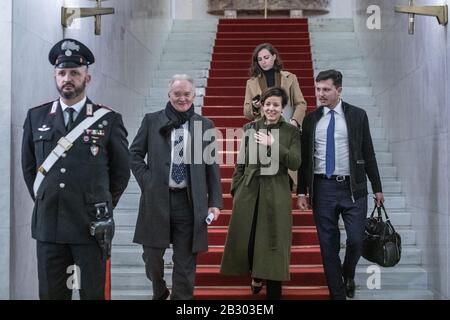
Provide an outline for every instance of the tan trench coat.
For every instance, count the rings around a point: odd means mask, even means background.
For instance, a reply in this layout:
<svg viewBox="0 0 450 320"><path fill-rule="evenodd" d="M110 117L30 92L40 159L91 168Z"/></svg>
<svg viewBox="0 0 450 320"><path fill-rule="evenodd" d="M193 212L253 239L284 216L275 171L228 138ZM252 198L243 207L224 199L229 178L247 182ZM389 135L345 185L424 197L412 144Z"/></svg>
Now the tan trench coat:
<svg viewBox="0 0 450 320"><path fill-rule="evenodd" d="M301 125L305 115L307 104L300 89L298 81L296 75L287 71L281 71L281 82L280 86L285 90L288 95L288 105L292 106L293 110L292 118L296 120ZM257 77L253 77L247 80L245 96L244 107L244 115L247 119L252 120L256 119L252 112L252 99L256 96L261 94L261 88L258 81L261 75Z"/></svg>

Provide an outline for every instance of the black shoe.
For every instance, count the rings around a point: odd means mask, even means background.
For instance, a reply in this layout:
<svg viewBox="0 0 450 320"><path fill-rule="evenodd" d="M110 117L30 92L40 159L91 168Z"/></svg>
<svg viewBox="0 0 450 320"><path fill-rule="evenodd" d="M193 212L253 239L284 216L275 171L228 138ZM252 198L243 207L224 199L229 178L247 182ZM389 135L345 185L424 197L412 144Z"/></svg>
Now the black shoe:
<svg viewBox="0 0 450 320"><path fill-rule="evenodd" d="M261 280L257 281L259 280L252 279L251 288L251 290L253 294L257 294L262 290L263 286L263 281Z"/></svg>
<svg viewBox="0 0 450 320"><path fill-rule="evenodd" d="M153 298L152 300L165 300L169 297L170 293L170 292L166 287L166 291L159 297L158 298L154 297Z"/></svg>
<svg viewBox="0 0 450 320"><path fill-rule="evenodd" d="M348 298L354 298L355 290L355 283L354 279L346 279L344 283L345 283L345 287L346 295Z"/></svg>

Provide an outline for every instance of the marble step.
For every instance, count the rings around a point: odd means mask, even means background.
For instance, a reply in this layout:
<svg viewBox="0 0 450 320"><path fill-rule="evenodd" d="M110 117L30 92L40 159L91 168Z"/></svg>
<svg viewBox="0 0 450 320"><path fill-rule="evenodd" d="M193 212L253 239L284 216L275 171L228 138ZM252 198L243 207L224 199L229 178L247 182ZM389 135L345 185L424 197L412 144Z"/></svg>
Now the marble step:
<svg viewBox="0 0 450 320"><path fill-rule="evenodd" d="M113 289L112 292L112 300L151 300L152 298L152 293L151 289L141 290L121 290Z"/></svg>
<svg viewBox="0 0 450 320"><path fill-rule="evenodd" d="M388 152L377 152L376 155L377 162L379 166L382 165L386 165L384 164L391 165L392 163L392 153ZM373 130L381 129L384 130L384 128L371 128L371 132Z"/></svg>
<svg viewBox="0 0 450 320"><path fill-rule="evenodd" d="M207 78L209 73L208 68L191 68L184 66L183 68L179 68L177 71L171 70L156 70L154 73L154 78L165 78L169 79L170 78L176 73L185 73L189 75L195 79L200 78Z"/></svg>
<svg viewBox="0 0 450 320"><path fill-rule="evenodd" d="M344 101L354 105L363 107L366 106L376 106L376 100L374 96L373 95L363 94L354 94L351 90L353 89L351 88L345 88L344 86L342 93L342 98ZM377 106L376 109L380 109Z"/></svg>
<svg viewBox="0 0 450 320"><path fill-rule="evenodd" d="M170 41L183 41L191 43L193 41L205 40L211 42L209 43L213 43L216 37L216 32L200 32L196 33L182 32L178 32L176 33L170 33L168 36L167 40Z"/></svg>
<svg viewBox="0 0 450 320"><path fill-rule="evenodd" d="M187 63L184 61L161 61L158 66L159 70L172 70L176 73L180 73L181 71L180 70L186 69L187 65L190 69L209 69L210 65L210 61L189 61L191 62Z"/></svg>
<svg viewBox="0 0 450 320"><path fill-rule="evenodd" d="M373 139L380 139L385 138L385 129L383 128L378 128L374 127L376 128L370 128L371 135Z"/></svg>
<svg viewBox="0 0 450 320"><path fill-rule="evenodd" d="M373 90L371 86L357 86L347 87L347 89L344 85L344 92L348 95L365 95L372 96L373 94Z"/></svg>
<svg viewBox="0 0 450 320"><path fill-rule="evenodd" d="M194 48L198 48L202 50L205 50L205 52L212 52L212 50L214 43L214 39L188 39L190 38L182 40L183 39L178 39L170 40L166 41L164 47L163 51L165 52L171 50L172 52L176 52L181 50L185 48L189 51L190 49L195 50Z"/></svg>
<svg viewBox="0 0 450 320"><path fill-rule="evenodd" d="M112 268L127 266L132 267L145 266L144 262L142 258L143 248L140 246L136 245L136 247L124 246L126 247L118 246L113 246L111 258ZM165 265L168 267L172 266L172 253L173 253L172 249L167 249L164 255Z"/></svg>
<svg viewBox="0 0 450 320"><path fill-rule="evenodd" d="M358 290L354 299L352 300L433 300L434 296L432 292L428 290L403 290L399 289L397 290ZM152 292L149 290L113 290L112 295L112 300L150 300L152 297Z"/></svg>
<svg viewBox="0 0 450 320"><path fill-rule="evenodd" d="M331 61L339 59L339 60L344 59L358 59L363 57L362 53L358 51L345 50L345 51L336 48L336 52L330 52L314 49L313 52L313 61L331 60Z"/></svg>
<svg viewBox="0 0 450 320"><path fill-rule="evenodd" d="M343 84L344 88L348 89L349 88L364 86L365 87L370 87L371 84L369 78L364 76L347 76L347 75L343 73ZM373 88L372 91L373 93Z"/></svg>
<svg viewBox="0 0 450 320"><path fill-rule="evenodd" d="M394 178L386 178L386 177L382 179L382 183L383 189L385 193L400 193L402 189L401 182L397 180ZM124 194L125 195L127 194L140 193L140 190L138 185L136 181L132 180L130 180ZM368 192L372 192L370 183L368 180ZM384 165L380 165L381 168Z"/></svg>
<svg viewBox="0 0 450 320"><path fill-rule="evenodd" d="M142 258L142 254L143 250L139 245L135 247L113 247L112 252L111 260L112 264L112 268L125 267L144 267L144 262ZM421 264L422 258L422 254L420 249L418 249L414 246L404 246L402 249L402 256L399 265L414 265ZM165 261L165 265L168 267L172 267L172 251L167 250L164 257ZM373 265L373 263L361 258L357 265L364 266ZM345 248L340 253L340 257L343 262L345 254Z"/></svg>
<svg viewBox="0 0 450 320"><path fill-rule="evenodd" d="M397 177L397 167L393 166L379 166L379 173L382 180L385 178L393 178Z"/></svg>
<svg viewBox="0 0 450 320"><path fill-rule="evenodd" d="M354 32L354 25L352 19L338 19L316 18L308 18L309 32Z"/></svg>
<svg viewBox="0 0 450 320"><path fill-rule="evenodd" d="M405 289L405 294L410 289L427 289L428 279L426 271L422 267L397 265L396 267L390 268L380 268L380 290ZM113 291L128 290L126 291L145 290L151 290L151 282L146 276L145 269L142 265L141 267L118 267L112 268L112 279L111 283ZM368 273L367 266L358 266L356 270L355 279L357 293L361 290L368 290L367 285L367 279L374 274ZM171 288L172 284L170 269L165 268L165 279L168 287Z"/></svg>
<svg viewBox="0 0 450 320"><path fill-rule="evenodd" d="M182 61L186 63L187 61L191 62L192 61L206 61L210 62L212 56L208 53L201 53L183 52L179 52L175 51L173 52L168 52L164 53L161 57L161 61L164 62L177 62Z"/></svg>
<svg viewBox="0 0 450 320"><path fill-rule="evenodd" d="M164 45L163 52L164 53L173 53L186 51L192 53L206 53L211 54L213 51L213 45L211 42L199 43L184 43L186 42L181 43L178 41L169 41Z"/></svg>
<svg viewBox="0 0 450 320"><path fill-rule="evenodd" d="M352 48L357 48L357 40L355 32L310 32L311 46L316 49L319 45L329 49L331 44L337 44L336 48L343 48L347 47Z"/></svg>
<svg viewBox="0 0 450 320"><path fill-rule="evenodd" d="M120 246L113 245L112 252L112 268L123 266L144 266L144 262L142 258L143 250L142 246L137 244L132 245ZM166 251L163 257L165 266L172 267L172 257L173 251L172 247L166 249ZM128 257L126 256L133 258L129 261L133 263L128 264L124 257Z"/></svg>
<svg viewBox="0 0 450 320"><path fill-rule="evenodd" d="M344 87L345 89L345 79L353 77L365 78L368 79L367 76L366 72L364 68L360 68L356 69L356 68L353 69L351 68L343 70L340 68L338 68L341 72L343 75ZM319 69L314 66L314 77L316 77L320 71L325 70L323 69Z"/></svg>
<svg viewBox="0 0 450 320"><path fill-rule="evenodd" d="M358 51L360 51L355 39L334 39L330 35L326 38L311 38L311 49L316 52L329 52L331 48L338 50L338 52L341 50L348 50L352 49Z"/></svg>
<svg viewBox="0 0 450 320"><path fill-rule="evenodd" d="M155 100L156 99L160 100L161 99L165 99L167 100L168 89L167 85L166 87L154 87L150 88L150 95L148 98ZM205 89L201 87L197 86L195 91L196 97L203 97L205 93Z"/></svg>
<svg viewBox="0 0 450 320"><path fill-rule="evenodd" d="M175 32L178 30L187 30L190 28L202 28L202 31L208 31L215 32L217 29L218 21L219 23L218 19L186 19L180 20L182 19L177 19L173 21L171 32Z"/></svg>
<svg viewBox="0 0 450 320"><path fill-rule="evenodd" d="M398 265L390 268L379 267L381 279L380 284L380 290L389 289L403 289L406 291L410 289L428 289L428 274L421 266L408 266ZM373 276L373 272L368 271L367 266L357 266L355 277L355 282L357 285L357 290L360 289L367 290L367 281L369 277Z"/></svg>
<svg viewBox="0 0 450 320"><path fill-rule="evenodd" d="M377 116L373 116L375 117L369 117L369 125L371 128L374 127L383 127L382 121L381 117Z"/></svg>
<svg viewBox="0 0 450 320"><path fill-rule="evenodd" d="M153 78L152 83L152 87L161 88L165 88L167 89L168 84L171 79L169 78ZM197 88L198 87L206 87L207 83L207 78L205 77L201 78L194 78L194 82Z"/></svg>
<svg viewBox="0 0 450 320"><path fill-rule="evenodd" d="M210 25L206 27L205 27L201 25L188 25L184 26L180 25L174 25L171 30L172 35L173 34L182 33L194 33L213 32L217 32L217 24L215 25Z"/></svg>
<svg viewBox="0 0 450 320"><path fill-rule="evenodd" d="M111 284L113 295L115 291L128 290L148 290L149 293L152 294L152 282L146 277L144 264L137 266L112 266L111 271ZM172 269L166 266L164 272L164 278L169 288L173 287L172 286Z"/></svg>
<svg viewBox="0 0 450 320"><path fill-rule="evenodd" d="M136 226L138 213L138 207L136 204L136 207L132 209L118 209L114 211L114 215L115 223L117 227L129 227L133 228ZM388 213L394 227L406 227L411 225L411 214L403 210L395 211L388 209ZM368 209L367 215L369 215L373 209L373 203ZM339 224L343 225L342 220ZM140 194L140 191L136 192ZM138 189L138 187L135 188ZM126 197L126 195L123 196Z"/></svg>
<svg viewBox="0 0 450 320"><path fill-rule="evenodd" d="M386 152L390 150L389 147L389 143L384 139L373 139L373 141L375 152L379 152L381 151Z"/></svg>
<svg viewBox="0 0 450 320"><path fill-rule="evenodd" d="M434 300L434 296L432 292L426 289L404 290L399 289L397 290L369 290L358 290L355 295L355 297L351 300Z"/></svg>
<svg viewBox="0 0 450 320"><path fill-rule="evenodd" d="M318 61L313 58L313 64L315 69L323 70L328 69L349 70L347 69L357 70L361 70L361 73L364 69L363 61L361 58L351 59L342 58L344 59L322 60L318 60Z"/></svg>
<svg viewBox="0 0 450 320"><path fill-rule="evenodd" d="M119 246L129 245L133 244L134 227L122 227L118 226L115 231L115 235L113 240L113 244ZM416 242L416 233L412 230L402 227L397 227L396 230L401 235L402 241L402 245L406 246L407 245L414 245ZM340 242L342 247L345 246L346 234L344 230L341 230L341 238ZM370 205L372 205L372 201Z"/></svg>
<svg viewBox="0 0 450 320"><path fill-rule="evenodd" d="M207 16L209 17L205 19L176 19L172 20L172 25L183 25L181 26L188 25L204 25L205 27L209 25L215 24L216 26L219 22L219 19L217 18Z"/></svg>
<svg viewBox="0 0 450 320"><path fill-rule="evenodd" d="M350 40L354 42L352 43L356 43L357 39L356 34L355 32L342 32L338 31L332 32L318 32L310 31L310 38L314 43L316 39L317 40L322 40L326 39L326 40L330 39L335 40L341 40L345 41L346 40Z"/></svg>
<svg viewBox="0 0 450 320"><path fill-rule="evenodd" d="M390 179L388 178L386 179L382 179L382 183L383 191L387 193L400 193L402 190L402 186L400 181L394 179ZM371 195L372 191L371 184L368 181L368 191Z"/></svg>
<svg viewBox="0 0 450 320"><path fill-rule="evenodd" d="M380 109L376 107L373 105L368 106L362 105L361 104L357 105L353 102L353 103L348 100L344 98L344 102L345 101L353 105L355 105L365 110L369 119L380 117ZM373 140L373 137L372 138Z"/></svg>

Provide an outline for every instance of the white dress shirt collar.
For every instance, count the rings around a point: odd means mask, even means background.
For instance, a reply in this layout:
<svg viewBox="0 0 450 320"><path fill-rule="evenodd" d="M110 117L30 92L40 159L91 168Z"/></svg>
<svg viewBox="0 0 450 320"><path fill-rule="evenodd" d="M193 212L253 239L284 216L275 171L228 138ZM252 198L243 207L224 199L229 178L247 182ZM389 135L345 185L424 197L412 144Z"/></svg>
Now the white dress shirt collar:
<svg viewBox="0 0 450 320"><path fill-rule="evenodd" d="M75 104L71 106L66 105L62 100L60 97L60 102L63 113L66 109L66 108L71 107L75 110L76 114L79 114L84 106L87 100L87 99L86 95L82 100Z"/></svg>
<svg viewBox="0 0 450 320"><path fill-rule="evenodd" d="M323 116L327 116L330 111L333 110L339 115L344 116L344 114L342 104L342 100L340 99L338 103L334 109L330 109L330 108L326 106L324 107Z"/></svg>

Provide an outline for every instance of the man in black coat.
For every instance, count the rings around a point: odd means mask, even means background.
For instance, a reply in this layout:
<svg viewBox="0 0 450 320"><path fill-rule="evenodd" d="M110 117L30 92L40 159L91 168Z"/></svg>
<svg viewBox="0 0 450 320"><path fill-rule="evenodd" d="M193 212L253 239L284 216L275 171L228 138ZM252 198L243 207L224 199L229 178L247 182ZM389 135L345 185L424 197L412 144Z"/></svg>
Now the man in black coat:
<svg viewBox="0 0 450 320"><path fill-rule="evenodd" d="M91 223L99 223L106 227L102 232L106 232L104 240L111 240L113 233L112 213L127 185L130 175L130 171L127 132L123 124L121 115L103 106L94 104L86 96L86 87L91 78L87 67L94 62L94 57L90 50L79 41L71 39L64 39L56 44L49 53L49 62L56 67L54 75L60 98L29 110L24 125L22 148L22 166L24 178L31 196L35 202L32 220L32 237L37 240L37 252L39 287L39 295L41 299L71 299L73 289L80 288L80 299L105 299L106 263L109 253L101 249L97 238L90 233L99 229L91 230ZM69 142L61 138L71 136L74 140ZM93 122L88 126L81 124L84 120ZM81 132L77 137L73 138L77 131ZM99 117L97 111L102 112L103 116Z"/></svg>
<svg viewBox="0 0 450 320"><path fill-rule="evenodd" d="M223 204L219 167L214 149L215 128L212 121L195 113L194 108L195 89L192 78L186 75L174 75L169 85L169 101L163 110L145 115L138 132L130 148L132 159L132 171L141 189L141 198L137 223L133 242L143 245L144 252L143 257L145 264L147 277L153 282L153 300L166 299L170 294L164 279L164 253L171 243L173 248L172 300L185 300L193 298L197 253L208 249L206 218L210 212L215 221L218 217Z"/></svg>
<svg viewBox="0 0 450 320"><path fill-rule="evenodd" d="M302 162L298 175L298 206L303 210L308 209L307 193L312 201L313 214L317 228L325 273L332 299L344 299L354 296L355 284L354 279L356 266L361 254L365 220L367 212L367 175L371 183L377 205L384 201L379 173L366 112L362 109L343 102L340 98L342 90L342 73L335 70L328 70L319 73L316 79L316 95L321 106L304 118L301 141L302 151ZM345 260L342 265L339 255L340 247L340 233L338 223L339 215L342 215L347 235Z"/></svg>

